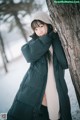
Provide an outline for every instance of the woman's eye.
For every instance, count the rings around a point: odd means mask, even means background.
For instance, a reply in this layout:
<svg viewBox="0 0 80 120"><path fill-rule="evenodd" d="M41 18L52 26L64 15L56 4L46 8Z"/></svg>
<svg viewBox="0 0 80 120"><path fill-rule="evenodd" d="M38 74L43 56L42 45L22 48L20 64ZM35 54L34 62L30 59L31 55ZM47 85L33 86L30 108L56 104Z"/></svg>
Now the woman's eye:
<svg viewBox="0 0 80 120"><path fill-rule="evenodd" d="M43 25L39 26L42 27L43 27Z"/></svg>

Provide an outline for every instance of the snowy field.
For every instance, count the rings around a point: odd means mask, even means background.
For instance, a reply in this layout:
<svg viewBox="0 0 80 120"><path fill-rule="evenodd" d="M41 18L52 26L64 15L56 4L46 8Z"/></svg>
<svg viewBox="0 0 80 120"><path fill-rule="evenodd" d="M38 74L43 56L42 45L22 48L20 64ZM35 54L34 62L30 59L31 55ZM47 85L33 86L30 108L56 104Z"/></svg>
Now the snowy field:
<svg viewBox="0 0 80 120"><path fill-rule="evenodd" d="M22 80L24 75L28 69L30 64L26 62L24 58L22 57L24 56L22 56L18 58L14 61L8 64L8 68L9 72L8 74L5 74L4 69L0 69L0 113L6 113L9 109L13 101L15 95L17 91ZM78 104L76 98L75 93L71 80L69 72L69 70L66 70L65 74L65 78L68 86L70 99L71 105L71 109L73 120L80 120L80 112Z"/></svg>

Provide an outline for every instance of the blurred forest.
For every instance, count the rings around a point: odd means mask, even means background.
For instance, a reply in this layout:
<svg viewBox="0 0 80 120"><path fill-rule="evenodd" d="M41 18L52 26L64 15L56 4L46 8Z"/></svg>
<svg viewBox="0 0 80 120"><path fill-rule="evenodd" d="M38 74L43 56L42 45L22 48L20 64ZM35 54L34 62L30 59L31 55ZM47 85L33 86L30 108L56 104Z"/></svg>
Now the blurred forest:
<svg viewBox="0 0 80 120"><path fill-rule="evenodd" d="M18 39L19 41L21 37L25 40L23 41L27 41L28 37L28 35L31 31L30 30L30 26L29 26L31 14L35 13L35 11L40 10L41 10L45 2L45 0L41 1L37 0L0 0L0 62L1 60L0 65L2 67L4 67L6 73L8 72L7 63L8 63L13 59L15 55L12 54L16 54L11 51L12 48L10 48L11 45L9 44L12 44L12 47L14 42L18 42ZM13 31L15 31L17 31L12 33L14 34L10 35L8 34ZM18 52L16 51L13 49L14 52ZM10 60L9 58L8 56L10 56ZM5 37L8 36L7 38ZM7 53L8 50L8 55ZM18 34L18 38L17 36Z"/></svg>

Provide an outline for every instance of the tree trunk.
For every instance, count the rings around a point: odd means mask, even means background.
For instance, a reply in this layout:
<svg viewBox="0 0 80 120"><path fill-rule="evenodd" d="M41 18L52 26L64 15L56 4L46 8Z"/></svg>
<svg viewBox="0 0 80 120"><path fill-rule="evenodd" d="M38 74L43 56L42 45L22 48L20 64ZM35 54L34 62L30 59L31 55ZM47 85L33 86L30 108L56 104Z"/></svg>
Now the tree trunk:
<svg viewBox="0 0 80 120"><path fill-rule="evenodd" d="M20 19L19 19L17 14L16 13L12 14L14 15L16 22L21 31L22 34L25 40L27 41L27 33L25 33L25 31L20 21Z"/></svg>
<svg viewBox="0 0 80 120"><path fill-rule="evenodd" d="M76 93L76 94L78 101L80 107L80 4L54 4L54 1L52 0L46 0L47 4L51 17L53 21L53 25L56 26L57 31L59 34L61 42L65 52L68 63L71 76L72 80Z"/></svg>
<svg viewBox="0 0 80 120"><path fill-rule="evenodd" d="M3 40L1 34L0 35L0 43L1 53L3 61L4 68L6 73L8 72L7 66L7 62L6 55L5 53Z"/></svg>

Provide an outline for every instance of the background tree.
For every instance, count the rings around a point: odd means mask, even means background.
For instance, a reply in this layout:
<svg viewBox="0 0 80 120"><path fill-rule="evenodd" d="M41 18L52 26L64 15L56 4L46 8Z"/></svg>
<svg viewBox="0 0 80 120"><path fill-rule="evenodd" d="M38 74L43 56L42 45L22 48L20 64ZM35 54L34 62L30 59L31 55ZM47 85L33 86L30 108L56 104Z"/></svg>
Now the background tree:
<svg viewBox="0 0 80 120"><path fill-rule="evenodd" d="M35 0L19 0L18 4L17 2L16 4L16 0L0 0L0 25L6 23L12 24L11 25L11 29L10 27L9 31L13 30L14 27L12 25L13 20L15 20L16 24L20 30L22 35L27 42L27 32L24 27L22 22L21 21L22 18L29 14L30 15L33 11L34 13L37 9L41 9L41 4L37 4ZM6 72L8 71L7 66L8 59L7 58L5 51L6 51L5 48L3 36L1 34L1 29L0 32L0 40L2 44L0 46L2 47L0 47L1 49L0 50L3 61L4 67ZM6 57L3 57L4 56Z"/></svg>
<svg viewBox="0 0 80 120"><path fill-rule="evenodd" d="M79 105L80 107L80 4L54 4L54 0L46 0L49 11L53 21L53 23L57 30L59 34L61 42L62 42L62 45L64 49L68 63L71 76L72 80L76 93Z"/></svg>
<svg viewBox="0 0 80 120"><path fill-rule="evenodd" d="M35 0L21 0L17 3L15 3L15 0L8 0L4 1L6 0L1 0L0 3L1 1L0 6L0 17L1 15L0 19L4 22L7 22L10 17L14 16L13 19L15 19L17 26L18 24L19 29L21 29L21 32L23 36L25 39L26 40L27 40L26 36L25 31L21 22L20 23L20 19L25 16L25 15L30 14L33 12L31 11L36 12L34 11L38 9L42 7L41 6L40 4L36 4ZM21 17L21 18L19 18L19 14Z"/></svg>
<svg viewBox="0 0 80 120"><path fill-rule="evenodd" d="M8 72L7 66L6 62L7 63L6 53L5 52L3 40L0 32L0 49L2 57L4 67L6 72Z"/></svg>

